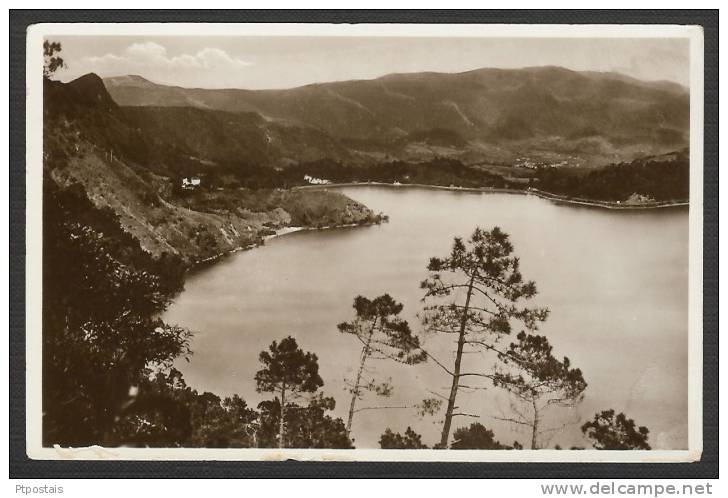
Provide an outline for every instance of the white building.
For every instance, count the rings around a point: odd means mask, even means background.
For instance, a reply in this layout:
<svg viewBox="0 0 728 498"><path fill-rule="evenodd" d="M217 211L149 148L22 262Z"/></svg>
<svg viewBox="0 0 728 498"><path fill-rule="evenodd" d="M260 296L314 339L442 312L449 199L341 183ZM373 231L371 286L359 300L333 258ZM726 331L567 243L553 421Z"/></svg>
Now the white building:
<svg viewBox="0 0 728 498"><path fill-rule="evenodd" d="M324 185L332 183L329 180L313 177L307 174L305 175L304 176L304 180L308 182L309 184L318 185Z"/></svg>
<svg viewBox="0 0 728 498"><path fill-rule="evenodd" d="M194 189L200 186L201 182L200 178L196 176L191 176L193 177L186 177L182 179L182 188L187 189Z"/></svg>

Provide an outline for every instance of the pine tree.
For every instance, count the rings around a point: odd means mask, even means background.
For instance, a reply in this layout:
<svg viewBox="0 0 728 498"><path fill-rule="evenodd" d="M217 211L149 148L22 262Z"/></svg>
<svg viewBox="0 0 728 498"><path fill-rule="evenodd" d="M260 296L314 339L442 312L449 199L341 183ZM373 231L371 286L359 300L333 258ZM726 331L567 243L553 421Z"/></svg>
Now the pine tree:
<svg viewBox="0 0 728 498"><path fill-rule="evenodd" d="M350 384L351 399L346 429L350 435L353 418L356 412L356 402L362 398L366 392L374 392L381 396L390 396L393 388L389 382L378 383L375 378L365 378L367 361L371 359L378 360L391 360L408 365L416 364L426 360L426 355L420 348L419 338L413 334L407 322L398 317L404 306L386 293L372 300L359 296L355 297L353 306L356 311L356 317L353 321L341 323L337 326L340 332L354 336L361 342L362 346L358 368L356 376Z"/></svg>
<svg viewBox="0 0 728 498"><path fill-rule="evenodd" d="M335 418L327 413L333 411L335 407L335 400L322 393L318 393L304 406L293 403L287 403L285 412L286 446L290 448L320 448L353 449L353 445L348 436L343 420L339 418ZM271 447L277 445L276 438L280 424L280 417L281 411L278 399L262 401L258 406L260 413L259 418L260 422L257 434L257 442L259 447Z"/></svg>
<svg viewBox="0 0 728 498"><path fill-rule="evenodd" d="M593 442L593 448L600 450L650 450L651 448L647 441L649 432L648 428L643 426L637 427L633 419L628 419L624 413L620 413L615 416L615 411L611 409L595 414L594 419L584 424L581 428L582 432Z"/></svg>
<svg viewBox="0 0 728 498"><path fill-rule="evenodd" d="M324 384L318 373L318 360L315 354L303 351L299 348L295 339L289 336L278 343L274 340L267 351L261 352L259 358L264 367L256 373L255 378L258 392L272 392L279 393L280 413L278 437L278 447L285 448L286 395L296 398L304 392L313 393Z"/></svg>
<svg viewBox="0 0 728 498"><path fill-rule="evenodd" d="M404 435L398 433L394 433L391 429L387 428L380 438L379 444L381 449L427 449L427 446L422 443L421 439L421 435L412 430L411 427L407 427Z"/></svg>
<svg viewBox="0 0 728 498"><path fill-rule="evenodd" d="M457 337L454 365L450 367L427 353L452 379L449 395L443 398L448 402L439 447L447 448L453 416L463 415L455 411L457 394L463 378L468 376L490 378L489 374L480 371L461 372L463 355L466 346L473 351L491 351L499 337L511 333L511 320L519 320L528 330L536 330L538 322L545 320L548 313L546 309L522 307L522 302L536 295L535 282L524 280L520 271L519 258L512 256L513 248L508 235L496 226L490 232L477 227L466 244L461 238L455 238L450 255L445 258L431 258L428 266L429 276L421 285L425 292L424 300L426 304L422 321L429 331L441 334L453 335Z"/></svg>
<svg viewBox="0 0 728 498"><path fill-rule="evenodd" d="M61 52L62 47L60 42L52 42L46 39L43 44L44 65L43 70L43 77L49 80L58 69L66 67L66 65L62 57L57 54Z"/></svg>
<svg viewBox="0 0 728 498"><path fill-rule="evenodd" d="M508 447L496 440L493 431L488 429L481 424L476 422L467 427L462 427L454 431L454 440L450 447L452 449L508 449Z"/></svg>
<svg viewBox="0 0 728 498"><path fill-rule="evenodd" d="M500 419L531 428L531 449L539 449L539 436L546 432L553 432L556 428L543 426L545 412L550 408L559 407L572 408L583 399L583 393L587 386L580 369L571 367L570 360L565 356L562 361L553 356L552 348L546 337L520 332L517 337L518 341L510 344L506 351L499 352L498 356L504 367L497 370L493 377L493 383L514 395L524 409L512 404L513 415Z"/></svg>

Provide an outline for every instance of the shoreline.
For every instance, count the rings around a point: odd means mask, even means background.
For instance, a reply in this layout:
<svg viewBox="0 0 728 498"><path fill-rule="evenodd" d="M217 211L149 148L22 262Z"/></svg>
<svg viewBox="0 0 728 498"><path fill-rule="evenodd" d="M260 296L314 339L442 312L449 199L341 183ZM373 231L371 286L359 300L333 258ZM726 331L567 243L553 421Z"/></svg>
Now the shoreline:
<svg viewBox="0 0 728 498"><path fill-rule="evenodd" d="M301 190L322 190L352 187L361 187L414 188L476 193L493 193L533 196L560 204L607 209L614 211L631 211L689 207L689 201L669 202L657 202L650 204L621 204L609 201L601 201L567 197L531 188L530 190L520 189L488 187L463 187L420 184L397 184L382 182L345 182L320 185L306 185L291 187L290 191ZM339 228L351 228L361 226L370 226L386 222L386 218L378 223L372 222L361 224L349 224L318 227L290 226L279 229L273 234L262 236L259 242L237 247L212 256L194 261L188 269L186 273L193 273L215 263L221 259L239 252L253 249L265 245L266 241L290 234L304 231L327 230Z"/></svg>
<svg viewBox="0 0 728 498"><path fill-rule="evenodd" d="M601 201L567 197L535 189L528 190L490 187L462 187L419 184L395 184L383 182L346 182L344 183L334 183L322 185L307 185L292 187L291 190L305 189L316 190L324 190L330 188L359 187L371 186L395 188L418 188L479 193L499 193L508 194L531 195L558 203L615 210L640 210L688 207L690 201L666 202L658 202L647 204L624 204L608 201Z"/></svg>
<svg viewBox="0 0 728 498"><path fill-rule="evenodd" d="M376 222L369 222L361 224L355 223L317 227L293 226L289 226L278 229L273 234L262 236L259 242L237 247L206 258L194 261L184 273L191 274L203 269L214 264L224 258L239 252L251 250L265 245L266 241L292 234L300 232L326 230L330 230L335 229L374 226L388 221L388 217Z"/></svg>

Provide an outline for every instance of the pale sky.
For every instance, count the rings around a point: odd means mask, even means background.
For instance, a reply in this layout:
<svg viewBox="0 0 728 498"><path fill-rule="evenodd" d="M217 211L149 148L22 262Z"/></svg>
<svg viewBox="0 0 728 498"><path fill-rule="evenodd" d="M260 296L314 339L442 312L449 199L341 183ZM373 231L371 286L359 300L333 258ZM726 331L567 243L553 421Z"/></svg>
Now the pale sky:
<svg viewBox="0 0 728 498"><path fill-rule="evenodd" d="M460 72L484 67L513 68L548 65L560 66L575 70L614 71L645 80L668 80L687 86L689 79L689 43L687 39L671 38L628 39L624 38L446 38L242 36L213 37L208 36L55 36L63 45L62 55L69 68L58 72L57 77L64 82L93 71L103 77L137 74L157 83L186 87L263 89L268 88L289 88L317 82L375 78L386 74L423 71Z"/></svg>

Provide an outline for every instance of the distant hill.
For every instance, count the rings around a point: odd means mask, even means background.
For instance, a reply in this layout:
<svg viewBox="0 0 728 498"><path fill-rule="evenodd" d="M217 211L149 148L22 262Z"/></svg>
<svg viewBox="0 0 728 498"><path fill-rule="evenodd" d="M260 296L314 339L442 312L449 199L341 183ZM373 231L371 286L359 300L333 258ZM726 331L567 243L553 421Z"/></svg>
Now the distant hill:
<svg viewBox="0 0 728 498"><path fill-rule="evenodd" d="M324 159L347 160L351 155L347 148L321 130L309 125L270 121L253 112L230 112L186 106L174 107L119 107L108 91L100 77L94 74L88 74L66 84L58 82L47 82L45 94L48 112L51 116L62 115L69 117L81 124L87 138L97 146L115 150L116 154L143 164L158 173L167 175L177 173L181 162L205 165L249 164L282 167L294 163ZM124 83L143 88L146 81L139 77L122 77Z"/></svg>
<svg viewBox="0 0 728 498"><path fill-rule="evenodd" d="M146 138L162 144L171 144L197 158L217 164L231 164L242 163L281 167L296 163L329 158L339 160L349 159L351 155L348 149L320 129L303 124L297 125L268 121L255 112L232 112L209 110L192 107L123 107L122 111L129 125L140 131Z"/></svg>
<svg viewBox="0 0 728 498"><path fill-rule="evenodd" d="M113 99L122 106L147 107L188 107L237 113L256 113L267 121L289 126L312 127L343 143L359 158L378 151L404 160L438 155L464 158L466 162L489 161L508 163L524 153L543 158L543 151L563 158L575 155L577 162L601 164L667 152L688 145L689 97L686 88L667 82L645 82L614 73L578 72L556 67L536 67L520 69L482 69L461 73L428 73L394 74L375 79L313 84L286 90L190 89L155 84L139 76L108 77L104 82Z"/></svg>

